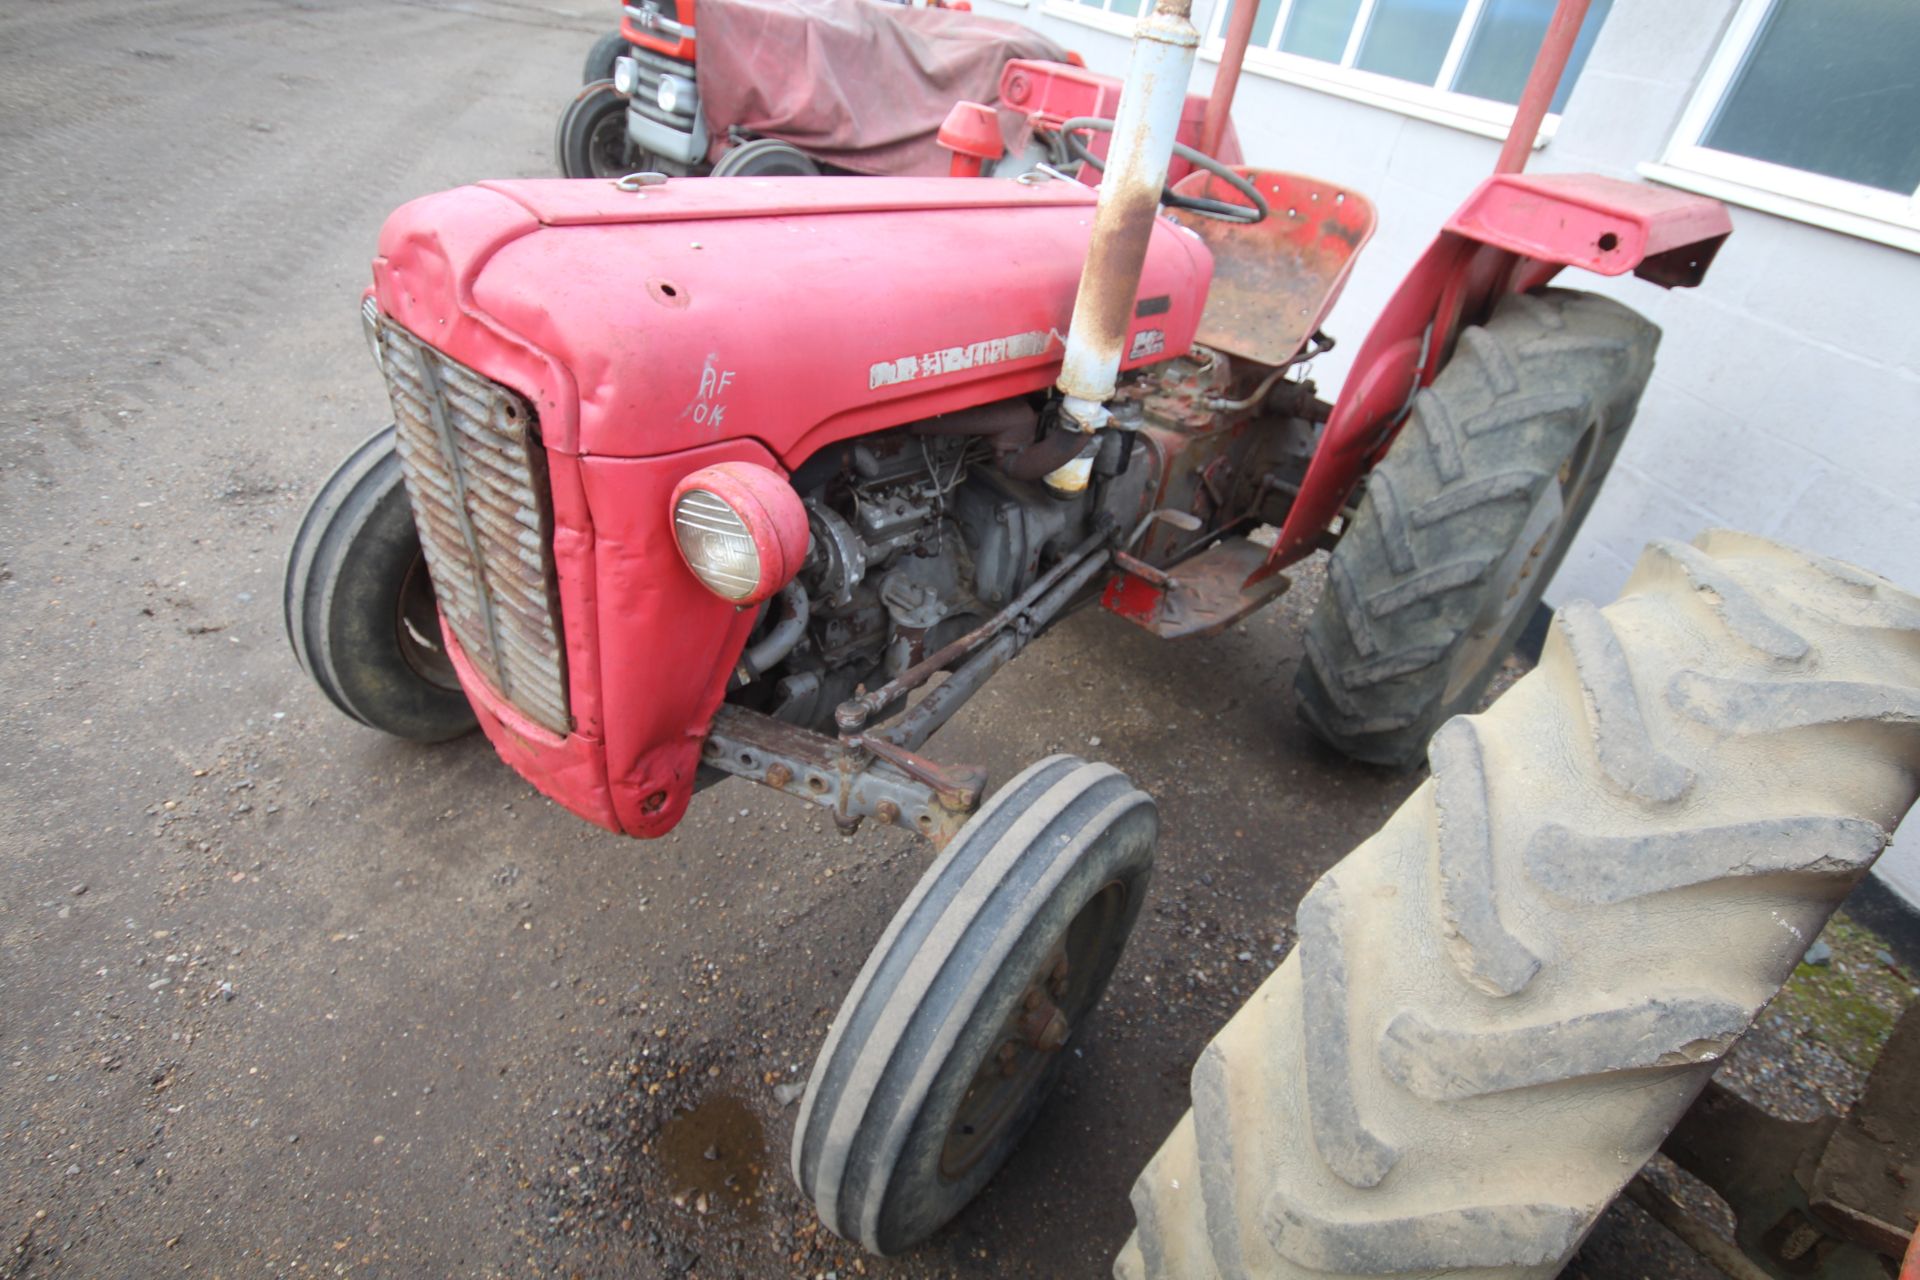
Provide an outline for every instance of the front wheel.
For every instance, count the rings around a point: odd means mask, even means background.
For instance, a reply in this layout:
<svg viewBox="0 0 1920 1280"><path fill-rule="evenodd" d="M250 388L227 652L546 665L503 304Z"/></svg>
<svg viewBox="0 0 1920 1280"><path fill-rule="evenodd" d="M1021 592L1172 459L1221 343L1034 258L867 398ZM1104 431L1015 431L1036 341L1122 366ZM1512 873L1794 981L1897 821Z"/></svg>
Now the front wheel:
<svg viewBox="0 0 1920 1280"><path fill-rule="evenodd" d="M627 53L629 47L622 32L617 29L599 36L590 48L584 62L582 78L583 84L612 79L616 60Z"/></svg>
<svg viewBox="0 0 1920 1280"><path fill-rule="evenodd" d="M584 86L560 116L555 137L556 164L566 178L617 178L645 167L644 155L637 156L631 150L627 130L627 100L615 91L611 79L594 81Z"/></svg>
<svg viewBox="0 0 1920 1280"><path fill-rule="evenodd" d="M1466 328L1450 361L1414 401L1411 420L1367 479L1365 498L1328 562L1328 586L1305 636L1307 658L1296 679L1300 714L1322 738L1353 758L1401 767L1418 764L1435 729L1449 717L1472 709L1524 629L1591 506L1624 440L1651 371L1660 330L1639 315L1603 297L1563 289L1503 299L1486 325Z"/></svg>
<svg viewBox="0 0 1920 1280"><path fill-rule="evenodd" d="M1065 1067L1065 1053L1103 993L1144 901L1157 831L1155 803L1115 769L1063 755L1043 760L1016 777L970 820L918 884L870 956L828 1033L808 1084L791 1151L794 1176L829 1228L877 1253L893 1254L919 1243L963 1208L1009 1156Z"/></svg>
<svg viewBox="0 0 1920 1280"><path fill-rule="evenodd" d="M289 555L283 595L284 622L297 661L333 705L362 723L404 739L425 742L443 741L471 731L477 723L444 646L437 607L402 475L391 425L364 442L330 477L304 515Z"/></svg>

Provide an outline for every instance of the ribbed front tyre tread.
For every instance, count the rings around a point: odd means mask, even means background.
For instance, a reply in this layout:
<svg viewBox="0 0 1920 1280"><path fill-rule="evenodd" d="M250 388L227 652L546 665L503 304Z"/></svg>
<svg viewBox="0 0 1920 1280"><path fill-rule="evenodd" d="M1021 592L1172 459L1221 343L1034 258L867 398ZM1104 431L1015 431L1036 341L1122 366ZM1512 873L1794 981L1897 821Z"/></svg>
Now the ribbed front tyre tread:
<svg viewBox="0 0 1920 1280"><path fill-rule="evenodd" d="M1153 800L1112 767L1061 754L1032 765L991 798L930 867L873 950L829 1031L804 1095L792 1147L793 1175L830 1229L878 1254L896 1253L922 1240L968 1202L1010 1153L1064 1066L1070 1049L1053 1053L1028 1099L981 1159L959 1175L943 1176L937 1159L950 1114L992 1049L1028 978L1082 907L1111 884L1125 885L1125 903L1112 947L1089 972L1091 1000L1097 1002L1145 897L1158 822Z"/></svg>
<svg viewBox="0 0 1920 1280"><path fill-rule="evenodd" d="M1480 716L1449 720L1431 741L1432 776L1377 833L1322 877L1299 907L1298 946L1204 1051L1192 1075L1192 1107L1133 1188L1139 1227L1114 1267L1117 1277L1244 1280L1438 1274L1504 1280L1555 1275L1627 1179L1646 1161L1875 857L1914 799L1920 768L1920 602L1867 573L1746 535L1713 532L1689 544L1654 542L1618 600L1603 610L1578 602L1561 610L1539 665Z"/></svg>

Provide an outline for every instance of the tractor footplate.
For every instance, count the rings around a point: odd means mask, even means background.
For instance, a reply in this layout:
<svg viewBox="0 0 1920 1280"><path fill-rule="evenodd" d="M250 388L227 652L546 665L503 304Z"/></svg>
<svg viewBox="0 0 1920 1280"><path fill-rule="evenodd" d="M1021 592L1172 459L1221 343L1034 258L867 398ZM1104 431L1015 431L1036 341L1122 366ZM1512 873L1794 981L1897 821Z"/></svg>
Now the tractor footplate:
<svg viewBox="0 0 1920 1280"><path fill-rule="evenodd" d="M1165 639L1217 634L1279 596L1290 586L1290 579L1277 574L1247 586L1247 579L1261 567L1268 549L1245 538L1228 538L1169 570L1159 570L1124 556L1115 558L1119 571L1109 581L1102 598L1104 607Z"/></svg>

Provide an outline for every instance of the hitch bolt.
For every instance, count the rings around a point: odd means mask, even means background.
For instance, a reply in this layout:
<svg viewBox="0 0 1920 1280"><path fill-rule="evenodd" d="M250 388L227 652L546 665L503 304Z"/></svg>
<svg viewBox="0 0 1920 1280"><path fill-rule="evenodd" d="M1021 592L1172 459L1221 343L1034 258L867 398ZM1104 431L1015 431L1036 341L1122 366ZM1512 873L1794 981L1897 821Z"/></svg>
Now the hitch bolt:
<svg viewBox="0 0 1920 1280"><path fill-rule="evenodd" d="M876 805L876 816L884 823L891 825L899 819L901 811L898 805L890 799L883 799Z"/></svg>
<svg viewBox="0 0 1920 1280"><path fill-rule="evenodd" d="M791 769L783 763L776 762L769 766L765 775L765 780L768 785L776 789L785 789L792 781L794 776Z"/></svg>

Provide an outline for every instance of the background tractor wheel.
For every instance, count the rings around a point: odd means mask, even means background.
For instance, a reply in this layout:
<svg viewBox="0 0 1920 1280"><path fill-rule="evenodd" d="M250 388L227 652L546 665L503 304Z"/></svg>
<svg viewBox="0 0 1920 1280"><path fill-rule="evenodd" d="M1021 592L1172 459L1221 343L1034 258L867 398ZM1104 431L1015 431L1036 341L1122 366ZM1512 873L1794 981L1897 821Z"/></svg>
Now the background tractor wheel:
<svg viewBox="0 0 1920 1280"><path fill-rule="evenodd" d="M618 29L602 35L594 41L585 59L582 76L583 84L612 79L616 59L628 52L628 46L624 36Z"/></svg>
<svg viewBox="0 0 1920 1280"><path fill-rule="evenodd" d="M1143 903L1158 826L1154 802L1113 768L1061 754L1018 774L964 826L894 917L842 1005L813 1068L793 1141L793 1174L829 1229L880 1254L896 1253L923 1240L969 1202L1010 1154L1066 1065L1066 1050L1103 993Z"/></svg>
<svg viewBox="0 0 1920 1280"><path fill-rule="evenodd" d="M1114 1269L1119 1277L1346 1277L1414 1273L1510 1280L1554 1275L1621 1187L1651 1155L1877 854L1914 799L1920 768L1920 602L1865 573L1744 535L1713 532L1693 545L1657 542L1644 554L1621 599L1603 611L1578 601L1560 611L1541 663L1483 714L1446 723L1431 743L1432 776L1377 833L1323 876L1298 908L1298 945L1203 1052L1191 1076L1192 1107L1133 1187L1138 1229Z"/></svg>
<svg viewBox="0 0 1920 1280"><path fill-rule="evenodd" d="M391 425L362 444L327 481L303 517L289 556L283 598L286 629L299 664L334 705L363 724L402 738L425 742L448 740L472 730L477 722L444 648L436 603L414 524Z"/></svg>
<svg viewBox="0 0 1920 1280"><path fill-rule="evenodd" d="M1504 298L1485 327L1468 327L1434 383L1416 394L1411 419L1369 478L1357 515L1329 558L1328 586L1305 636L1307 658L1295 679L1301 716L1329 744L1357 759L1404 768L1418 763L1434 730L1450 716L1472 709L1532 615L1617 455L1651 371L1659 330L1637 314L1604 297L1561 290Z"/></svg>
<svg viewBox="0 0 1920 1280"><path fill-rule="evenodd" d="M763 138L747 142L726 152L714 166L711 177L819 176L820 169L812 159L792 144L777 139Z"/></svg>
<svg viewBox="0 0 1920 1280"><path fill-rule="evenodd" d="M561 115L555 135L556 162L565 178L616 178L646 168L646 155L631 150L627 132L627 100L616 93L611 80L595 80L582 88Z"/></svg>

